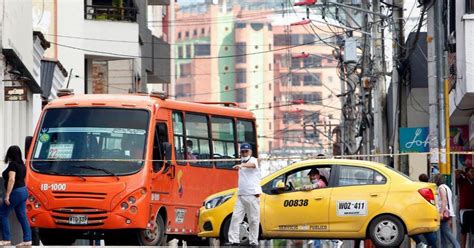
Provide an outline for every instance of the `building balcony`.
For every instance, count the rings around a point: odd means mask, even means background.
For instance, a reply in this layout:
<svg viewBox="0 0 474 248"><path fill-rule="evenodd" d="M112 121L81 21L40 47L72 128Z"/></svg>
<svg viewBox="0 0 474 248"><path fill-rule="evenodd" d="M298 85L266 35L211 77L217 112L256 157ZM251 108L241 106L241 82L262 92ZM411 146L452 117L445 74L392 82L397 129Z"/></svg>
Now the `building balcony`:
<svg viewBox="0 0 474 248"><path fill-rule="evenodd" d="M89 20L119 21L135 22L137 21L138 9L135 5L133 1L129 0L119 0L115 1L109 0L84 0L84 19Z"/></svg>
<svg viewBox="0 0 474 248"><path fill-rule="evenodd" d="M468 123L472 111L467 111L474 108L474 71L470 70L470 69L474 63L474 50L469 48L474 47L474 41L470 34L474 33L474 13L468 12L462 16L462 21L456 24L456 77L455 82L450 87L450 92L449 96L450 104L451 124L456 125Z"/></svg>

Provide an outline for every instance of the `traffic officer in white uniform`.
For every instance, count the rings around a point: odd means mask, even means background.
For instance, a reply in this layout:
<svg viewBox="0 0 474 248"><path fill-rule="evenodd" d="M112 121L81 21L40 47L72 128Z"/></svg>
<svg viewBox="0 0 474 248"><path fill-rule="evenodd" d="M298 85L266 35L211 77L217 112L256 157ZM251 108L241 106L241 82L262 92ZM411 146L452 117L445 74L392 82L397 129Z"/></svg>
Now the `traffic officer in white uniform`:
<svg viewBox="0 0 474 248"><path fill-rule="evenodd" d="M260 195L262 191L260 184L260 179L261 175L258 160L252 156L252 152L251 145L247 143L242 143L240 147L241 159L241 164L235 165L233 168L239 169L237 200L234 207L231 221L228 235L230 245L238 245L240 242L239 237L240 225L246 214L249 224L249 240L250 246L258 246L258 241L260 217Z"/></svg>

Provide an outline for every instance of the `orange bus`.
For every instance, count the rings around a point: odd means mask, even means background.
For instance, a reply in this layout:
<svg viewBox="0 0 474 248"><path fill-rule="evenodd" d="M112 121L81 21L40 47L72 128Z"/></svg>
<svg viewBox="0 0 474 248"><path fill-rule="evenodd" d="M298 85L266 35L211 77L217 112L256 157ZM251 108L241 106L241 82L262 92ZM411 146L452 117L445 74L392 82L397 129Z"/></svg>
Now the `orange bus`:
<svg viewBox="0 0 474 248"><path fill-rule="evenodd" d="M32 227L37 230L43 245L69 245L79 238L104 239L106 244L147 245L160 245L173 238L185 239L189 245L198 244L204 241L197 238L199 209L208 195L237 186L237 172L232 168L238 155L238 144L244 142L250 143L257 155L255 118L251 112L233 107L219 106L215 103L196 103L173 101L156 94L144 95L67 95L53 101L44 108L34 136L26 138L27 156L27 183L30 194L27 203L27 213Z"/></svg>

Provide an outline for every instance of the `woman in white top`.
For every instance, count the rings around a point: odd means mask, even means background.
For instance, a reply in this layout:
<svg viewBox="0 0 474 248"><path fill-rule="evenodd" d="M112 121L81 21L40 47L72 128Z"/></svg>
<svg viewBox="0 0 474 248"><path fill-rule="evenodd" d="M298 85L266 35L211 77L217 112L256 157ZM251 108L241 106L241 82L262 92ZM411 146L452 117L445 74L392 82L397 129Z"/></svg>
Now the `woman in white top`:
<svg viewBox="0 0 474 248"><path fill-rule="evenodd" d="M452 199L452 192L450 188L445 184L443 178L441 174L436 174L433 179L434 183L438 186L438 200L437 202L438 206L438 210L440 214L441 223L440 227L441 247L447 247L447 239L452 244L454 248L460 248L460 245L453 234L451 229L452 223L452 217L455 216L454 211L454 207Z"/></svg>

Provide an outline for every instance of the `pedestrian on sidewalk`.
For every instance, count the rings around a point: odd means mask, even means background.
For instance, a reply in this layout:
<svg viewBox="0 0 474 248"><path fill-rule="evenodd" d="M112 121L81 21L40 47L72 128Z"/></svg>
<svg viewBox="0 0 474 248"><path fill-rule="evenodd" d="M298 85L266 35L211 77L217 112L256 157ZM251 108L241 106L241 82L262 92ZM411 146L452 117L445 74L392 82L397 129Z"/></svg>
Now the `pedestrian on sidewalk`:
<svg viewBox="0 0 474 248"><path fill-rule="evenodd" d="M455 215L451 189L445 184L443 178L441 174L436 174L433 181L438 187L438 210L440 215L441 223L440 227L441 247L447 247L447 240L451 243L454 248L459 248L461 247L459 243L456 239L451 230L452 224L452 219Z"/></svg>
<svg viewBox="0 0 474 248"><path fill-rule="evenodd" d="M4 162L8 164L4 172L3 170L2 176L4 179L5 194L3 203L0 206L0 215L2 230L2 239L0 242L0 246L11 245L10 228L8 218L11 211L14 209L18 220L21 225L23 232L23 242L16 245L21 246L30 246L32 243L32 238L30 226L26 214L26 201L28 197L28 193L25 182L26 168L22 158L21 149L17 146L10 146L5 157Z"/></svg>
<svg viewBox="0 0 474 248"><path fill-rule="evenodd" d="M458 186L459 192L459 208L460 212L461 232L461 247L464 248L466 247L467 234L472 230L474 231L474 197L471 195L474 191L474 167L466 167L465 171L461 170L455 170L456 181Z"/></svg>
<svg viewBox="0 0 474 248"><path fill-rule="evenodd" d="M239 171L237 199L234 207L231 221L228 235L229 239L229 245L239 245L240 241L239 237L240 225L246 214L249 224L249 244L254 247L258 247L258 241L260 217L260 196L262 192L260 184L260 175L261 177L260 169L257 158L252 156L252 152L251 145L247 143L242 143L240 147L241 159L241 164L236 165L232 168L237 168Z"/></svg>
<svg viewBox="0 0 474 248"><path fill-rule="evenodd" d="M425 239L427 243L426 243L429 247L433 248L437 248L437 232L428 232L430 233L425 233L412 236L413 239L418 247L424 246L423 245L423 239ZM420 174L418 179L419 179L420 182L429 182L429 176L423 173L421 174Z"/></svg>

